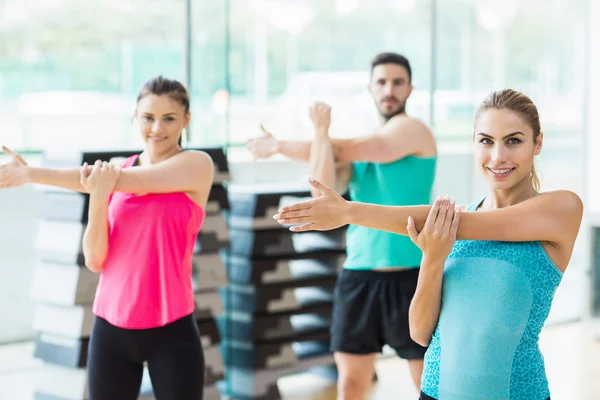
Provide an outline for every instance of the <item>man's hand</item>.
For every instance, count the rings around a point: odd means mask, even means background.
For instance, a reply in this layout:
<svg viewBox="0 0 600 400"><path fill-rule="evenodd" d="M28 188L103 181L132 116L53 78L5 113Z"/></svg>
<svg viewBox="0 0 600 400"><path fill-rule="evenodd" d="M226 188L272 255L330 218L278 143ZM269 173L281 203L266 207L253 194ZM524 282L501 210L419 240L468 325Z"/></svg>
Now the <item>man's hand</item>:
<svg viewBox="0 0 600 400"><path fill-rule="evenodd" d="M327 134L330 126L331 118L331 107L325 103L321 102L314 102L309 108L309 114L315 128L317 134Z"/></svg>
<svg viewBox="0 0 600 400"><path fill-rule="evenodd" d="M246 147L253 155L255 159L265 159L270 157L277 153L278 143L274 136L264 128L261 123L260 127L263 134L262 136L250 139L245 142Z"/></svg>

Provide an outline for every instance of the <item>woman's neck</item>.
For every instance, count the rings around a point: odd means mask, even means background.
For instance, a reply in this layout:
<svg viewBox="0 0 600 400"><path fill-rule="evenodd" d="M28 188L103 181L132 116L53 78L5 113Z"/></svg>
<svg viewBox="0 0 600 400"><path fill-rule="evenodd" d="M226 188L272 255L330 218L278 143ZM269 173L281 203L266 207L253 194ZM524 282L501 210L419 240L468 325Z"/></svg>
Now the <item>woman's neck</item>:
<svg viewBox="0 0 600 400"><path fill-rule="evenodd" d="M176 148L172 148L159 153L154 152L150 152L146 149L141 155L140 153L139 162L140 165L151 165L159 163L175 155L183 150L178 146Z"/></svg>
<svg viewBox="0 0 600 400"><path fill-rule="evenodd" d="M492 190L482 204L480 209L497 209L512 206L533 197L537 193L532 184L531 180L526 179L522 182L509 190Z"/></svg>

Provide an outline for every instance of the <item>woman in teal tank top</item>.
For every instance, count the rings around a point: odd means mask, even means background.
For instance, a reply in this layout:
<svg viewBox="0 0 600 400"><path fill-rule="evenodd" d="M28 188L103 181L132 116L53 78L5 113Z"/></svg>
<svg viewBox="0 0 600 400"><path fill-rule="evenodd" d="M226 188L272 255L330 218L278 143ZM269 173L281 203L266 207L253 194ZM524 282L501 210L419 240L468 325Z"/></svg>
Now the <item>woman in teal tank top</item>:
<svg viewBox="0 0 600 400"><path fill-rule="evenodd" d="M583 204L575 193L564 190L540 193L533 157L540 153L543 139L537 109L530 99L522 93L508 89L491 93L480 106L475 114L474 133L476 163L489 184L489 195L465 207L457 206L447 197L436 200L433 206L397 207L347 202L329 188L315 181L310 183L322 192L322 197L282 208L275 217L283 224L293 224L292 231L329 230L349 223L408 236L423 252L417 289L410 308L411 337L420 344L429 346L425 357L420 400L490 400L502 399L545 400L550 398L543 357L538 346L538 337L549 313L555 292L569 263L582 220Z"/></svg>

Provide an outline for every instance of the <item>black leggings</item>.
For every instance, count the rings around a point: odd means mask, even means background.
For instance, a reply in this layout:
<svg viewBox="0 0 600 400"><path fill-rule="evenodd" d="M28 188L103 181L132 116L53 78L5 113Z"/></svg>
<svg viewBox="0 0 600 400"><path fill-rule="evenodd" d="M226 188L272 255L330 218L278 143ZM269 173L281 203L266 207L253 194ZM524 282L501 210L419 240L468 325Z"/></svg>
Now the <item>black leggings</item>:
<svg viewBox="0 0 600 400"><path fill-rule="evenodd" d="M141 330L122 329L112 325L102 318L96 317L89 342L87 366L88 370L89 400L136 400L139 394L143 371L143 364L146 360L156 400L201 400L204 386L204 357L199 330L192 315L180 319L163 327Z"/></svg>
<svg viewBox="0 0 600 400"><path fill-rule="evenodd" d="M421 392L420 395L419 400L437 400L425 394L426 393ZM549 396L546 400L551 400Z"/></svg>

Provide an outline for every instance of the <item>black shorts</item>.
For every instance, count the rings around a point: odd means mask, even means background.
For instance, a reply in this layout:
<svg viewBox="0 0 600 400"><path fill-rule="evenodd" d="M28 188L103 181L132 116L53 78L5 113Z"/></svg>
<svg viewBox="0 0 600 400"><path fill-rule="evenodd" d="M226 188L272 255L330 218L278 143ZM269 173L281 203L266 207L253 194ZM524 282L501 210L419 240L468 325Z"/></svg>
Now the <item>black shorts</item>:
<svg viewBox="0 0 600 400"><path fill-rule="evenodd" d="M423 359L427 348L421 346L412 340L410 336L408 319L409 307L415 292L419 271L419 268L382 272L370 270L357 270L343 269L338 278L335 290L331 331L331 351L358 354L380 353L385 344L393 348L400 357L406 359Z"/></svg>

